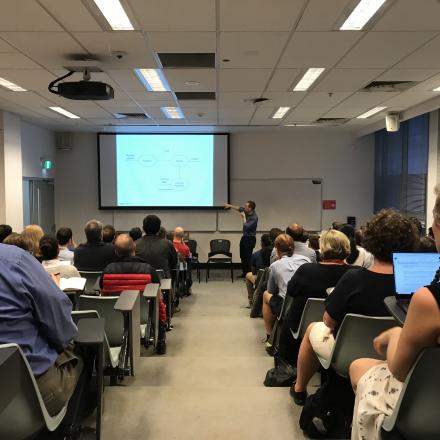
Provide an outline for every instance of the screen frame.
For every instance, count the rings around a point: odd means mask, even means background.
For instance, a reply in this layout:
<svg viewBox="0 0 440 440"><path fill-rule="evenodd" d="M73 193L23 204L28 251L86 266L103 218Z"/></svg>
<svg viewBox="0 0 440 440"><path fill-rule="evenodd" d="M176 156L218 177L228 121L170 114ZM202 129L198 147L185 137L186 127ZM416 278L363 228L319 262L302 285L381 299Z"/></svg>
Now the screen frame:
<svg viewBox="0 0 440 440"><path fill-rule="evenodd" d="M202 206L126 206L102 206L101 195L101 173L100 150L100 136L107 135L113 136L120 135L128 136L133 135L174 135L178 136L185 135L225 135L227 139L227 203L230 203L230 133L194 133L190 132L180 133L172 133L166 132L156 133L134 132L129 133L107 132L97 132L97 146L98 188L99 210L115 210L119 211L148 210L193 210L208 211L224 209L224 206L212 206L208 207Z"/></svg>

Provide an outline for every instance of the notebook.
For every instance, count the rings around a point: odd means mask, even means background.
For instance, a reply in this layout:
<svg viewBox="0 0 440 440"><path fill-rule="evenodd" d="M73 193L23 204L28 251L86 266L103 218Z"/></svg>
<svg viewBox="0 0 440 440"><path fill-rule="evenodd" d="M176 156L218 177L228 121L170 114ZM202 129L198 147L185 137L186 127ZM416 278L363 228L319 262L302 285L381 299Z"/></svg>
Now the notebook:
<svg viewBox="0 0 440 440"><path fill-rule="evenodd" d="M394 276L395 294L398 304L406 310L409 302L412 296L418 289L431 283L434 277L436 272L440 267L440 254L434 253L393 253L393 262Z"/></svg>

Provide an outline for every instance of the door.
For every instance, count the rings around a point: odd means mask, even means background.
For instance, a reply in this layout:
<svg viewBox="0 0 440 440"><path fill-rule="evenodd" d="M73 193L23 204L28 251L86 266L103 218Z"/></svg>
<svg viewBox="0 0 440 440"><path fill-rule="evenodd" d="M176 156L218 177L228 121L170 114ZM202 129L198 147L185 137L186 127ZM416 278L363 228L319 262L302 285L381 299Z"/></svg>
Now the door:
<svg viewBox="0 0 440 440"><path fill-rule="evenodd" d="M23 181L24 225L33 224L37 224L41 226L45 233L55 233L54 193L54 183L53 179L39 179L25 178Z"/></svg>

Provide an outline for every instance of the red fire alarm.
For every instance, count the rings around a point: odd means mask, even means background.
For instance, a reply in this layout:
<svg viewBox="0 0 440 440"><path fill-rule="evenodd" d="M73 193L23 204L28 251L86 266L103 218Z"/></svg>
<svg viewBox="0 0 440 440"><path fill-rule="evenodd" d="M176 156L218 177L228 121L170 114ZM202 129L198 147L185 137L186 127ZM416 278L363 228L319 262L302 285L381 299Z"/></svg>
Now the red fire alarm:
<svg viewBox="0 0 440 440"><path fill-rule="evenodd" d="M322 206L324 210L332 210L336 209L336 200L323 200Z"/></svg>

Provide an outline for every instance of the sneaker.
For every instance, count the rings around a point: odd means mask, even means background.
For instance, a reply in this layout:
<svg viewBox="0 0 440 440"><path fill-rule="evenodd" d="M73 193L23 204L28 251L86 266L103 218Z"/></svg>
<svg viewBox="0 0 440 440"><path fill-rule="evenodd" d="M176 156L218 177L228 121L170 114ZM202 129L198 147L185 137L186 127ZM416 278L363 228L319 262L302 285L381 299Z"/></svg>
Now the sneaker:
<svg viewBox="0 0 440 440"><path fill-rule="evenodd" d="M274 356L275 348L269 341L266 341L265 345L265 349L267 353L270 356Z"/></svg>
<svg viewBox="0 0 440 440"><path fill-rule="evenodd" d="M290 396L292 397L295 403L296 404L300 406L304 406L307 398L307 391L299 392L295 392L295 388L296 380L291 387L289 391Z"/></svg>

